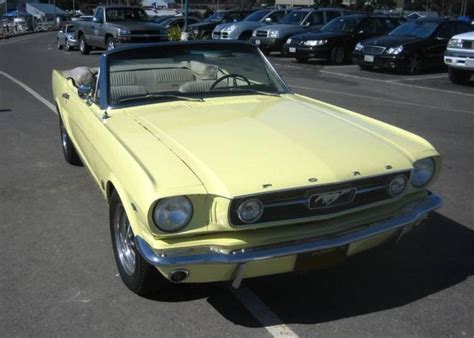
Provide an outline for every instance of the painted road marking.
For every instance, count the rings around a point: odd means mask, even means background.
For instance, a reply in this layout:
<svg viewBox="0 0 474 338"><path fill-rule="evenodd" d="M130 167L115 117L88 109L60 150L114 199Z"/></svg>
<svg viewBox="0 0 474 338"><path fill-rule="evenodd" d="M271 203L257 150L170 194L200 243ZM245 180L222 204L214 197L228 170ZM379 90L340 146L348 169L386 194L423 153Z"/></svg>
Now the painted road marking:
<svg viewBox="0 0 474 338"><path fill-rule="evenodd" d="M427 80L431 79L448 78L448 76L447 74L443 74L444 75L421 76L419 77L401 78L400 78L392 80L387 80L387 82L393 82L408 81Z"/></svg>
<svg viewBox="0 0 474 338"><path fill-rule="evenodd" d="M431 88L417 85L414 85L397 82L391 82L388 80L382 80L369 78L360 76L340 73L321 70L319 72L324 74L340 76L344 77L360 79L368 81L378 82L388 84L408 87L431 91L440 92L457 95L465 96L474 97L474 94L472 94L457 92L449 90Z"/></svg>
<svg viewBox="0 0 474 338"><path fill-rule="evenodd" d="M23 38L15 38L12 40L7 41L0 43L0 47L3 46L13 44L19 42L31 40L38 37L36 34L32 34L28 36Z"/></svg>
<svg viewBox="0 0 474 338"><path fill-rule="evenodd" d="M40 94L24 83L5 72L1 71L0 70L0 75L4 76L21 87L46 106L47 107L56 114L57 114L55 105L40 95Z"/></svg>
<svg viewBox="0 0 474 338"><path fill-rule="evenodd" d="M298 335L282 322L280 318L275 314L259 299L255 293L254 293L243 284L238 290L231 289L236 297L251 313L270 334L274 337L298 337Z"/></svg>
<svg viewBox="0 0 474 338"><path fill-rule="evenodd" d="M367 99L372 100L381 101L390 103L394 103L404 105L408 105L425 108L454 112L469 114L474 114L474 111L461 110L448 108L444 108L439 106L433 106L402 101L397 100L380 98L376 97L363 95L347 93L336 91L322 89L295 85L288 83L290 87L295 88L314 91L317 92L323 92L332 94L343 95L347 96Z"/></svg>
<svg viewBox="0 0 474 338"><path fill-rule="evenodd" d="M298 337L289 327L282 323L280 319L269 309L266 306L254 293L244 286L242 285L240 289L234 291L234 293L237 298L249 311L265 328L273 337ZM43 97L37 92L19 80L8 74L0 70L0 75L4 76L24 89L56 114L57 114L55 107L53 104Z"/></svg>

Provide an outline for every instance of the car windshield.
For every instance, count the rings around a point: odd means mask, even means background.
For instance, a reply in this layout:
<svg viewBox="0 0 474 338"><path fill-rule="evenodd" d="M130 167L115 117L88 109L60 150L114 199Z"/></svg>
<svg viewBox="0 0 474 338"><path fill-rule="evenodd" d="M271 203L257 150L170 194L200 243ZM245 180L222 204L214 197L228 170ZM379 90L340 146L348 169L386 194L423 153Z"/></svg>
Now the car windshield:
<svg viewBox="0 0 474 338"><path fill-rule="evenodd" d="M263 57L255 46L231 43L189 43L183 44L173 44L121 50L107 55L109 76L108 97L110 106L151 103L151 102L177 100L204 100L210 97L244 95L269 95L274 96L287 91L287 87Z"/></svg>
<svg viewBox="0 0 474 338"><path fill-rule="evenodd" d="M360 23L361 19L360 17L340 17L335 19L334 19L321 28L322 31L339 32L351 33L355 30L359 23Z"/></svg>
<svg viewBox="0 0 474 338"><path fill-rule="evenodd" d="M258 22L264 18L270 11L266 10L262 10L253 13L244 18L243 22L244 21L253 22Z"/></svg>
<svg viewBox="0 0 474 338"><path fill-rule="evenodd" d="M413 22L408 22L401 25L396 28L389 33L389 35L400 36L410 36L422 38L426 38L430 36L435 31L439 24L435 22L419 21L415 21Z"/></svg>
<svg viewBox="0 0 474 338"><path fill-rule="evenodd" d="M223 20L225 16L225 12L219 12L210 16L207 20L213 22L219 22Z"/></svg>
<svg viewBox="0 0 474 338"><path fill-rule="evenodd" d="M289 13L285 16L283 18L280 22L282 24L299 25L307 15L309 13L306 11L294 11Z"/></svg>
<svg viewBox="0 0 474 338"><path fill-rule="evenodd" d="M175 18L173 17L175 16L164 16L162 17L157 17L153 18L153 22L162 24L162 23Z"/></svg>
<svg viewBox="0 0 474 338"><path fill-rule="evenodd" d="M148 21L150 20L148 16L144 10L137 8L112 8L106 10L106 20L109 22L137 21Z"/></svg>

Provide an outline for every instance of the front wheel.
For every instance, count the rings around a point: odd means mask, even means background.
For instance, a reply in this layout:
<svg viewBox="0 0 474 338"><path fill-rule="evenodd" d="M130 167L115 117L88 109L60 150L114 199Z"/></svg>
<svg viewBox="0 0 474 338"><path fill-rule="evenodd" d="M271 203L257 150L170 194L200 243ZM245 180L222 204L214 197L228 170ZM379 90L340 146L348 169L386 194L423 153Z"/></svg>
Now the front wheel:
<svg viewBox="0 0 474 338"><path fill-rule="evenodd" d="M110 229L114 255L120 277L126 286L132 291L140 295L146 295L166 286L169 282L151 265L145 261L136 248L133 231L126 212L118 194L114 191L111 196L109 213L110 219Z"/></svg>
<svg viewBox="0 0 474 338"><path fill-rule="evenodd" d="M471 77L471 73L458 69L450 67L449 66L448 72L449 78L452 83L459 84L463 84L469 81Z"/></svg>
<svg viewBox="0 0 474 338"><path fill-rule="evenodd" d="M341 65L345 62L346 56L346 51L343 45L336 45L331 51L330 60L332 64L337 65Z"/></svg>
<svg viewBox="0 0 474 338"><path fill-rule="evenodd" d="M81 35L80 40L80 45L79 47L81 54L86 55L88 55L90 52L90 47L85 40L84 35Z"/></svg>

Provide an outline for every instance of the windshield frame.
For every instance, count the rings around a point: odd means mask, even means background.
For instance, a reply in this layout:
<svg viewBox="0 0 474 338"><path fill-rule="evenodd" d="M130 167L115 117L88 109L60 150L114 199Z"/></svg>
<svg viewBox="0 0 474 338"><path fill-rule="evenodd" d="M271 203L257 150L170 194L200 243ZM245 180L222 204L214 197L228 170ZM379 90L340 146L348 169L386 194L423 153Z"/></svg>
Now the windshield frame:
<svg viewBox="0 0 474 338"><path fill-rule="evenodd" d="M105 71L100 71L98 80L99 88L104 88L107 90L101 90L98 102L100 109L111 109L129 107L133 106L157 103L157 101L144 102L140 101L124 103L112 102L110 90L110 58L120 53L125 53L129 52L133 53L133 49L138 51L136 52L146 54L147 49L163 47L164 48L181 47L186 45L207 47L210 51L220 45L224 47L234 46L240 50L244 48L255 50L260 56L262 61L267 67L268 72L276 83L276 89L282 88L279 90L268 92L274 94L288 94L292 93L288 86L265 56L261 52L256 46L244 42L234 41L236 42L220 41L211 42L205 41L181 41L177 42L145 44L138 46L132 46L115 49L101 55L100 60L100 69ZM207 93L212 93L212 95L207 95L204 98L196 94L202 93L174 93L160 92L163 94L175 94L191 98L202 99L228 96L251 95L258 95L258 89L251 88L247 91L241 90L231 91L233 90L225 91L218 90ZM239 87L244 89L245 87Z"/></svg>
<svg viewBox="0 0 474 338"><path fill-rule="evenodd" d="M293 10L295 11L291 11L284 16L279 22L279 24L294 25L302 25L302 24L312 12L311 10ZM302 19L297 23L289 23L285 22L285 18L290 17L290 15L296 13L303 13L304 15Z"/></svg>

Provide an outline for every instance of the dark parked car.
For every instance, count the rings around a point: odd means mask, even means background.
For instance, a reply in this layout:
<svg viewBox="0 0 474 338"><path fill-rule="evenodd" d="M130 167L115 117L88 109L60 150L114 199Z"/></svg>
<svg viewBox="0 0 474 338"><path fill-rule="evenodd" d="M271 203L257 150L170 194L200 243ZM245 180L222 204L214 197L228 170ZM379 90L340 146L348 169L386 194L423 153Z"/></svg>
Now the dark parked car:
<svg viewBox="0 0 474 338"><path fill-rule="evenodd" d="M285 52L296 57L297 61L304 62L311 58L321 58L329 60L332 64L341 64L350 60L352 51L358 42L369 37L384 35L403 22L402 18L383 16L375 16L361 15L357 14L336 18L321 28L319 32L309 32L293 36L289 38L283 48Z"/></svg>
<svg viewBox="0 0 474 338"><path fill-rule="evenodd" d="M422 18L415 21L409 21L391 31L388 35L363 41L356 46L353 55L354 62L362 68L368 69L376 67L407 72L411 74L416 74L425 69L443 66L443 56L450 38L457 34L473 30L467 23L461 21L438 18Z"/></svg>
<svg viewBox="0 0 474 338"><path fill-rule="evenodd" d="M182 15L178 17L170 17L166 19L158 21L157 23L154 19L153 21L164 27L168 29L173 28L178 28L183 29L185 23L185 19ZM188 17L188 25L191 25L200 22L200 20L194 17Z"/></svg>
<svg viewBox="0 0 474 338"><path fill-rule="evenodd" d="M346 10L338 8L326 8L312 9L308 8L291 11L277 24L264 26L254 30L252 34L251 42L258 46L263 53L267 54L273 51L280 51L285 54L282 48L289 37L296 34L311 31L317 31L325 24L335 18L344 15L348 15L350 12Z"/></svg>
<svg viewBox="0 0 474 338"><path fill-rule="evenodd" d="M232 10L228 11L224 11L218 12L212 15L202 22L194 24L189 26L190 31L196 36L202 38L207 39L211 38L212 32L216 26L223 23L234 22L238 22L242 20L252 12L247 10Z"/></svg>

